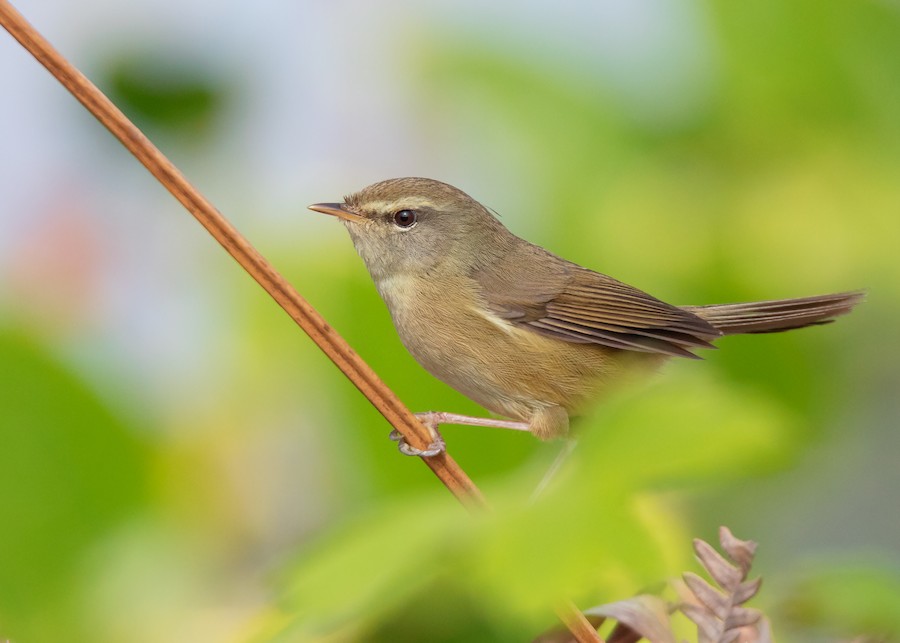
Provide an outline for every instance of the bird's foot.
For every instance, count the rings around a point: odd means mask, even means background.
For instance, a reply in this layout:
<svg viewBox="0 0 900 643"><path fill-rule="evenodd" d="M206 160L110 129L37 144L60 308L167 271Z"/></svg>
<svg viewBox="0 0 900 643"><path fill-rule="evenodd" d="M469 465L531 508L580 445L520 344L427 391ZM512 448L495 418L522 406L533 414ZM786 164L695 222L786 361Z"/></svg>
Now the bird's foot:
<svg viewBox="0 0 900 643"><path fill-rule="evenodd" d="M433 439L430 445L425 449L418 449L408 444L402 434L395 429L391 431L389 438L398 443L398 450L403 454L408 456L427 457L432 457L438 455L446 450L445 442L435 426L432 426L425 422L423 422L426 426L431 431Z"/></svg>

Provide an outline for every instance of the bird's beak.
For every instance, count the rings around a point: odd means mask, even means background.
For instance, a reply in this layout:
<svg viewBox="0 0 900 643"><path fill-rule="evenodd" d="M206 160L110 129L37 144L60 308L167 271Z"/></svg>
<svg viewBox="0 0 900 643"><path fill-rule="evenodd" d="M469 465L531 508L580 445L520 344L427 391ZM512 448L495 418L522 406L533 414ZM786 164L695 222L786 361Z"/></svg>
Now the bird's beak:
<svg viewBox="0 0 900 643"><path fill-rule="evenodd" d="M342 203L317 203L307 207L311 210L338 217L348 221L352 221L356 222L365 220L361 216L348 210L346 204Z"/></svg>

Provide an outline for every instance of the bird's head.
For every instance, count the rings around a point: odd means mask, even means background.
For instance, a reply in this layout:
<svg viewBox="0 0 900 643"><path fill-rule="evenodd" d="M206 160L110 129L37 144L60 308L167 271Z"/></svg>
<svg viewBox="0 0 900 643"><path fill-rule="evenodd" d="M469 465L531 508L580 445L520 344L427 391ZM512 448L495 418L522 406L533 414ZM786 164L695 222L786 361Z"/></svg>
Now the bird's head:
<svg viewBox="0 0 900 643"><path fill-rule="evenodd" d="M346 197L342 203L321 203L308 206L312 210L339 217L349 231L355 246L375 280L404 273L417 274L438 270L463 272L489 259L493 247L509 233L486 208L462 191L446 183L424 178L397 178L376 183Z"/></svg>

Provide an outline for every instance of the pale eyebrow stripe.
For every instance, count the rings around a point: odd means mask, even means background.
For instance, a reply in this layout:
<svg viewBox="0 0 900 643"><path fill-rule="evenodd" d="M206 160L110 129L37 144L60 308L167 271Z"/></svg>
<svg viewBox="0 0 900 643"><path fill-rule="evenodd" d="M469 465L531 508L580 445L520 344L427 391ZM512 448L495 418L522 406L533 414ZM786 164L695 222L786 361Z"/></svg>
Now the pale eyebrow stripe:
<svg viewBox="0 0 900 643"><path fill-rule="evenodd" d="M399 210L408 209L414 209L418 207L433 207L433 202L423 197L414 196L412 197L405 197L395 201L387 201L383 200L370 202L366 203L366 207L376 211L380 211L385 210L389 207Z"/></svg>

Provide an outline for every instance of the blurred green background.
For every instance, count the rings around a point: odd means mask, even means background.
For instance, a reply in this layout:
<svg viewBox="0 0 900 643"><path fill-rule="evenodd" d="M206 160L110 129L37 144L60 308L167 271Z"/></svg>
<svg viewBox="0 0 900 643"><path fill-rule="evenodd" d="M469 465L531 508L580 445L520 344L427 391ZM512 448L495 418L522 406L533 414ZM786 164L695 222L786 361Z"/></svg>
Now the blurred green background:
<svg viewBox="0 0 900 643"><path fill-rule="evenodd" d="M31 21L120 104L413 408L479 413L478 407L424 373L402 349L387 314L341 226L304 209L388 177L421 174L453 183L496 210L514 233L675 303L694 304L794 296L868 287L868 302L835 325L787 334L726 339L704 362L676 361L645 388L611 400L586 419L585 438L555 486L533 506L527 497L559 446L499 431L450 426L444 432L451 452L495 504L495 514L471 520L421 463L397 455L384 421L278 308L147 175L8 37L0 45L5 98L0 107L0 571L0 638L16 641L522 641L555 624L552 605L562 595L585 607L627 597L691 569L691 537L714 541L718 524L761 543L755 571L766 579L755 606L766 611L780 641L831 640L900 631L900 55L900 7L895 2L841 1L522 3L312 3L39 2L16 3Z"/></svg>

